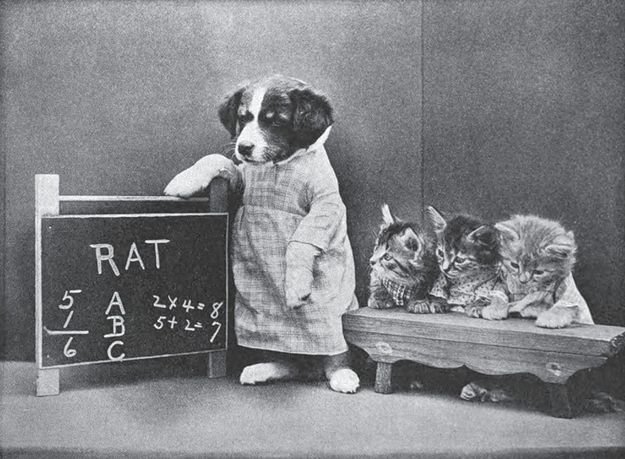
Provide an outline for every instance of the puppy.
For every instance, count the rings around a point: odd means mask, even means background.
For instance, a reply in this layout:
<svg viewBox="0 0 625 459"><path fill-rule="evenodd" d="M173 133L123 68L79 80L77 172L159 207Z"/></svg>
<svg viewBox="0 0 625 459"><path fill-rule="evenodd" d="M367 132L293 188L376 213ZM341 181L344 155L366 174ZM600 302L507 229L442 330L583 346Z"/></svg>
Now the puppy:
<svg viewBox="0 0 625 459"><path fill-rule="evenodd" d="M240 378L241 384L253 384L301 376L300 356L309 355L311 362L321 355L324 372L331 388L337 392L354 393L359 385L359 377L348 367L347 346L342 331L342 314L359 306L354 294L355 280L352 250L347 234L345 207L339 194L338 182L323 146L333 122L333 110L327 98L301 80L275 75L240 87L225 99L218 111L220 120L235 141L235 155L238 165L222 155L208 155L174 178L164 190L169 195L188 197L206 188L215 176L228 177L232 191L240 194L240 203L233 225L231 258L235 287L235 328L238 344L248 348L271 351L272 359L243 368Z"/></svg>

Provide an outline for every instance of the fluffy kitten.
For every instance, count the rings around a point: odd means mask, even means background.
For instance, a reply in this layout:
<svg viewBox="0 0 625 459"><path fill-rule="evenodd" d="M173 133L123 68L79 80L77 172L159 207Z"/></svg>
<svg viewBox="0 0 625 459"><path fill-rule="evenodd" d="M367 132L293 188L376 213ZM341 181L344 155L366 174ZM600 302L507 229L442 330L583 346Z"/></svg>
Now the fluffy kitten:
<svg viewBox="0 0 625 459"><path fill-rule="evenodd" d="M410 312L420 313L441 312L435 308L430 308L426 300L426 296L436 276L437 270L437 265L434 253L433 241L416 223L404 222L393 217L388 206L384 204L382 208L383 222L379 231L372 256L370 260L371 269L368 306L372 308L383 309L395 307L404 307Z"/></svg>
<svg viewBox="0 0 625 459"><path fill-rule="evenodd" d="M500 262L498 233L494 227L472 216L456 215L447 220L431 205L426 210L427 216L432 225L437 236L437 246L436 253L440 270L440 274L429 293L432 301L445 304L451 309L463 311L471 317L481 317L481 312L484 307L494 302L506 304L507 302L499 276Z"/></svg>
<svg viewBox="0 0 625 459"><path fill-rule="evenodd" d="M586 302L577 289L571 273L574 266L577 247L573 233L566 230L559 222L534 216L515 215L511 219L495 224L500 236L500 249L502 257L502 274L511 303L506 308L494 305L483 311L485 318L498 319L505 318L511 312L518 313L523 317L536 318L536 326L550 328L563 328L574 322L594 324Z"/></svg>

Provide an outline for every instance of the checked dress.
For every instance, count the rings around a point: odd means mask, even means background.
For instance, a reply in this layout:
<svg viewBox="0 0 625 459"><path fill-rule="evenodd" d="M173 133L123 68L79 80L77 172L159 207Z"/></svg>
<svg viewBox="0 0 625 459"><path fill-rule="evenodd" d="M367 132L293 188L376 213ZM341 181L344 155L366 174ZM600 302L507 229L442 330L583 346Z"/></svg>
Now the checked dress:
<svg viewBox="0 0 625 459"><path fill-rule="evenodd" d="M238 209L233 226L232 257L233 275L236 288L235 307L235 328L238 344L245 347L297 354L334 355L348 350L342 331L342 314L357 307L353 254L347 233L346 210L339 193L338 182L324 148L321 144L300 150L283 162L258 164L245 163L239 166L243 181L242 206ZM308 303L297 309L287 308L285 295L286 252L290 241L312 244L320 251L314 261L312 291Z"/></svg>

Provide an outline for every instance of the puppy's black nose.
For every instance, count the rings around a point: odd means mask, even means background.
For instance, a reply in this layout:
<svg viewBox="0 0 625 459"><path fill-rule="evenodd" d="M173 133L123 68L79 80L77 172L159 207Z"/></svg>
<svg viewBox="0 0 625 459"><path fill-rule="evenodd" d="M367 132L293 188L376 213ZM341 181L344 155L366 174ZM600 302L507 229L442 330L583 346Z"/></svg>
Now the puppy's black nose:
<svg viewBox="0 0 625 459"><path fill-rule="evenodd" d="M247 157L251 156L253 148L254 148L254 144L250 142L240 142L238 145L238 151L240 155Z"/></svg>

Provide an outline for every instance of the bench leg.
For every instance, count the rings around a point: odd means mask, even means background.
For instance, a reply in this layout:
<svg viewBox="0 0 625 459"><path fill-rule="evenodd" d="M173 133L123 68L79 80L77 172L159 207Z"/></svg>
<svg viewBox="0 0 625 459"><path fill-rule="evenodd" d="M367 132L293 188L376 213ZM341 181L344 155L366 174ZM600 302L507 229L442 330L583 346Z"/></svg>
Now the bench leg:
<svg viewBox="0 0 625 459"><path fill-rule="evenodd" d="M562 384L548 383L547 385L549 396L550 407L552 416L560 418L565 418L569 419L574 417L570 401L568 389L566 384Z"/></svg>
<svg viewBox="0 0 625 459"><path fill-rule="evenodd" d="M375 392L385 394L391 393L393 392L391 380L392 368L392 364L383 362L377 362L376 375L375 385L374 388Z"/></svg>

